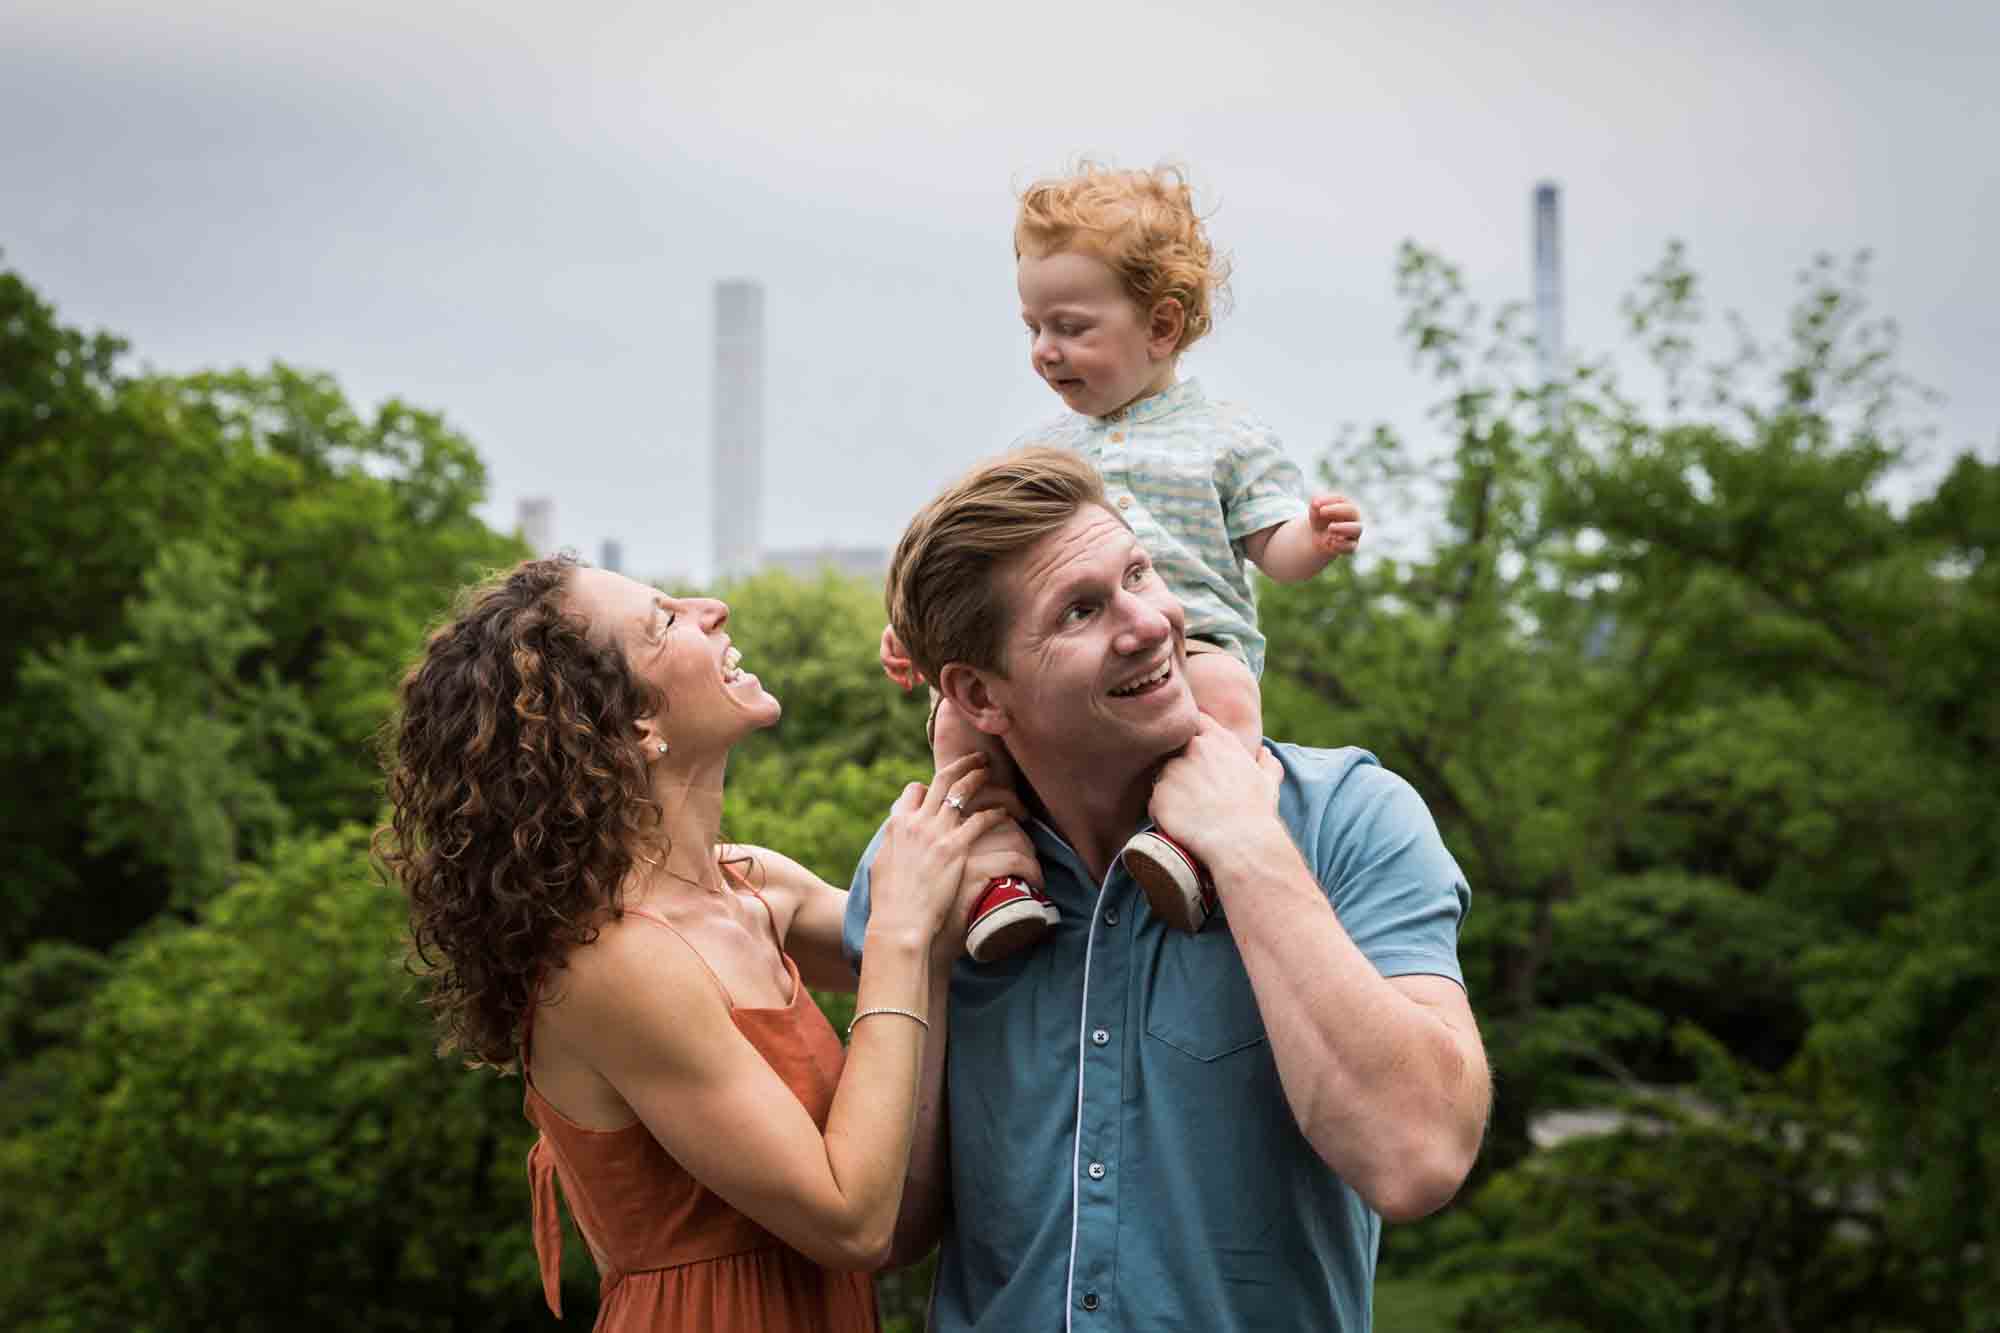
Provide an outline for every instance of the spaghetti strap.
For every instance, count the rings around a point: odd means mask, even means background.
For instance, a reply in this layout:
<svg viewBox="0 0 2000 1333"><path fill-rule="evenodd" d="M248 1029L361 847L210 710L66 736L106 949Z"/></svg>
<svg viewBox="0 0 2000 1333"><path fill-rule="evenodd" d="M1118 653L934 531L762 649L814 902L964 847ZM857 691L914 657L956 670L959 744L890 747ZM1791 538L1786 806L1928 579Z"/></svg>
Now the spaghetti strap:
<svg viewBox="0 0 2000 1333"><path fill-rule="evenodd" d="M731 877L739 887L755 898L765 910L773 942L782 954L785 952L782 939L779 934L774 911L759 889L753 884L748 876L739 869L737 863L728 861L717 862L727 875Z"/></svg>
<svg viewBox="0 0 2000 1333"><path fill-rule="evenodd" d="M708 973L730 1010L736 1009L732 996L720 977L708 963L699 950L695 948L677 928L663 918L643 908L624 907L621 912L627 916L634 916L644 919L664 928L676 936Z"/></svg>

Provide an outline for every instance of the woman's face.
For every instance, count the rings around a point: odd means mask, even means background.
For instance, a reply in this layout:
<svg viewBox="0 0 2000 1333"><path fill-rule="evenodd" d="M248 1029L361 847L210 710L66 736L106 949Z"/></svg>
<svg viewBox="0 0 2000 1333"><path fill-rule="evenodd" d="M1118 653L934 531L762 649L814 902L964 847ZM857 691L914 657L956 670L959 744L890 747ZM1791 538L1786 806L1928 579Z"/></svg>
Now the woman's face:
<svg viewBox="0 0 2000 1333"><path fill-rule="evenodd" d="M661 693L666 705L662 713L646 722L649 745L668 740L676 756L689 758L727 748L750 731L776 724L781 714L780 702L764 689L756 676L742 669L725 628L729 612L724 602L705 598L676 598L624 576L591 567L573 571L566 602L591 625L592 638L619 646L631 670Z"/></svg>

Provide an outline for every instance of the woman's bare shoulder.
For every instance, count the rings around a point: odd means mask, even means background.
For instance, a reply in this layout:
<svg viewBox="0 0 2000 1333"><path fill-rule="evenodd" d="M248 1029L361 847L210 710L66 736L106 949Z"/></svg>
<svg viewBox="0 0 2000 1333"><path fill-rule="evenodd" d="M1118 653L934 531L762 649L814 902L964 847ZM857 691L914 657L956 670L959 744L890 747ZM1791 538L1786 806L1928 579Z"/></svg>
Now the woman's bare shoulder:
<svg viewBox="0 0 2000 1333"><path fill-rule="evenodd" d="M640 1046L661 1055L702 1045L688 1039L705 1025L688 1023L690 1015L709 1015L726 1021L728 1003L715 977L695 949L674 930L628 912L620 918L606 921L591 941L573 948L565 964L545 981L541 1000L543 1017L573 1043L602 1057L607 1046Z"/></svg>
<svg viewBox="0 0 2000 1333"><path fill-rule="evenodd" d="M810 893L832 887L798 861L767 847L747 844L724 844L717 849L718 862L736 870L751 887L764 896L780 895L794 902Z"/></svg>

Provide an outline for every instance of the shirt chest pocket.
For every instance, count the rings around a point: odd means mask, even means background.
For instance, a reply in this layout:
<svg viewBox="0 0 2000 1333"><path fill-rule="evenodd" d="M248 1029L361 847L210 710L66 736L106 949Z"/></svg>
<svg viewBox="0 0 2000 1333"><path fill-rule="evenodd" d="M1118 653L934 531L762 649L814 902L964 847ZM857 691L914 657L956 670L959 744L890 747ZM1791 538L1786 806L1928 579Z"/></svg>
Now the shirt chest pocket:
<svg viewBox="0 0 2000 1333"><path fill-rule="evenodd" d="M1195 1060L1211 1062L1266 1044L1267 1035L1247 973L1224 921L1214 920L1197 936L1167 935L1146 998L1145 1030L1148 1036Z"/></svg>

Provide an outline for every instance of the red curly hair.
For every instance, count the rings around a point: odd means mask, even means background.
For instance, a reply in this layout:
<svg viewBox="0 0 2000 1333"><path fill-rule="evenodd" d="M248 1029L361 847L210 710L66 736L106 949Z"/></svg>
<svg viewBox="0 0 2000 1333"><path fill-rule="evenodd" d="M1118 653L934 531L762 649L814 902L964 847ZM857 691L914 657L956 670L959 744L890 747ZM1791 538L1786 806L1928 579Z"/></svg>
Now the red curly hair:
<svg viewBox="0 0 2000 1333"><path fill-rule="evenodd" d="M392 817L376 834L376 854L409 895L412 963L429 981L427 1001L441 1029L440 1052L461 1051L470 1065L517 1069L523 1028L541 979L618 910L634 847L661 822L637 738L639 723L664 707L664 699L630 672L619 647L593 642L583 619L563 608L574 557L529 561L465 593L403 680L386 782Z"/></svg>
<svg viewBox="0 0 2000 1333"><path fill-rule="evenodd" d="M1185 315L1177 355L1212 330L1216 317L1227 307L1230 261L1213 247L1185 174L1172 164L1147 170L1121 170L1084 159L1066 176L1037 181L1021 193L1013 237L1015 258L1077 251L1101 259L1117 273L1126 294L1142 314L1148 315L1162 298L1177 302Z"/></svg>

